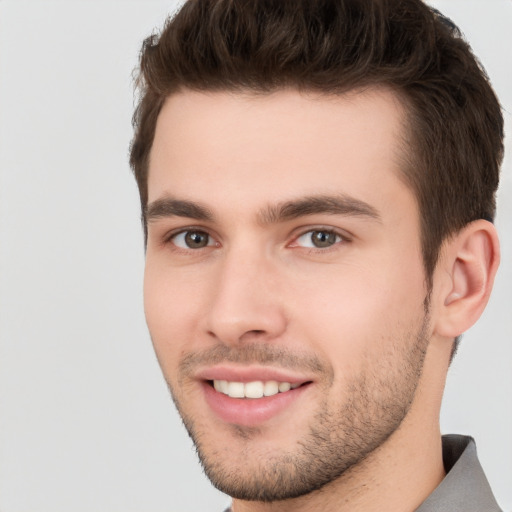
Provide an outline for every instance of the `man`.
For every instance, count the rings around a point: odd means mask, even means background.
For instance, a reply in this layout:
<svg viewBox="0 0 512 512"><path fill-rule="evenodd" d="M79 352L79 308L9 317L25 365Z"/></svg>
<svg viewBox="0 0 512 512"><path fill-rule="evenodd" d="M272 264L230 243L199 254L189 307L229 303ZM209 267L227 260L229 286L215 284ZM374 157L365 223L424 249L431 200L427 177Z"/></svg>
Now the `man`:
<svg viewBox="0 0 512 512"><path fill-rule="evenodd" d="M188 1L158 37L147 39L141 56L140 93L130 160L140 191L146 240L145 311L155 350L171 393L209 478L216 487L233 497L232 511L381 510L406 511L499 511L477 458L471 438L440 435L439 412L446 375L459 336L478 319L488 300L499 261L498 238L492 223L503 147L503 122L498 102L487 78L453 24L418 0L216 0Z"/></svg>

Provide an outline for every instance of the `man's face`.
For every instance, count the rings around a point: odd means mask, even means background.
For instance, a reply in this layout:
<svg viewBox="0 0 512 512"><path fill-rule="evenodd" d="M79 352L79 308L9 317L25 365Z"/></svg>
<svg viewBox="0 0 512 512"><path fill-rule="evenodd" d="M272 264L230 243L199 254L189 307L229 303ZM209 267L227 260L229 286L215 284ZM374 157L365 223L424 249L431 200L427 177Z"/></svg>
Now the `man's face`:
<svg viewBox="0 0 512 512"><path fill-rule="evenodd" d="M421 253L417 205L411 192L398 177L403 110L396 98L388 91L357 93L331 98L284 91L262 96L222 92L206 94L187 91L169 97L158 119L149 172L148 239L145 284L146 317L159 362L185 424L195 442L208 475L219 489L235 497L268 501L302 495L329 483L384 442L400 425L414 399L430 334Z"/></svg>

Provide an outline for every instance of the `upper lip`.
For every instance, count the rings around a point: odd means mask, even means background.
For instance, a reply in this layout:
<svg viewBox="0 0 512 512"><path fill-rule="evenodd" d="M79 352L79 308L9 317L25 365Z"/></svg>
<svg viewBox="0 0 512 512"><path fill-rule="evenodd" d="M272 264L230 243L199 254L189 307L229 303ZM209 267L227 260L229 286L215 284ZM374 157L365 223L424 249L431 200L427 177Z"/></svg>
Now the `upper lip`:
<svg viewBox="0 0 512 512"><path fill-rule="evenodd" d="M218 365L201 369L194 376L199 380L209 381L218 380L224 380L232 382L242 382L244 383L256 381L261 381L265 382L269 381L286 382L291 384L308 382L313 380L310 377L296 373L288 369L283 369L265 366L259 366L255 365L247 366Z"/></svg>

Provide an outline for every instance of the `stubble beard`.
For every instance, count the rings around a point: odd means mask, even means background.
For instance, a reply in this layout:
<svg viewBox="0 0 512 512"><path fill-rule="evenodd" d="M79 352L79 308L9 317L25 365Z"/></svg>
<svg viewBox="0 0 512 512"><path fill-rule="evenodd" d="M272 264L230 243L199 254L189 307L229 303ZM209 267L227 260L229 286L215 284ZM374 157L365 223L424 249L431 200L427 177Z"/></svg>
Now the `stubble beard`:
<svg viewBox="0 0 512 512"><path fill-rule="evenodd" d="M427 336L429 317L427 311L417 332L408 334L408 341L390 342L387 350L377 356L367 353L362 370L344 390L345 402L335 407L326 399L320 404L310 423L309 432L297 441L293 451L251 453L251 440L259 436L259 428L232 426L232 435L245 442L244 453L229 454L229 448L221 451L211 446L204 432L199 429L192 418L187 415L170 385L171 394L187 431L192 439L205 473L215 487L233 498L250 501L272 502L300 497L320 489L344 475L351 468L355 469L399 428L410 409L421 375L429 340Z"/></svg>

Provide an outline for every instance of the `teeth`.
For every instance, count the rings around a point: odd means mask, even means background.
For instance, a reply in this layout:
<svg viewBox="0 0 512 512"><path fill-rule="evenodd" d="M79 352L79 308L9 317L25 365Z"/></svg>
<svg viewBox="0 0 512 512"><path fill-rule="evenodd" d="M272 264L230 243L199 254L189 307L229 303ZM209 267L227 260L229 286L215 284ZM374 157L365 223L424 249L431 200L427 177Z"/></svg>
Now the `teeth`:
<svg viewBox="0 0 512 512"><path fill-rule="evenodd" d="M287 382L280 382L278 388L279 388L279 392L285 392L290 390L291 388L291 384Z"/></svg>
<svg viewBox="0 0 512 512"><path fill-rule="evenodd" d="M279 385L277 381L269 381L264 383L264 396L272 396L278 393L279 391Z"/></svg>
<svg viewBox="0 0 512 512"><path fill-rule="evenodd" d="M234 398L251 398L256 399L265 396L273 396L280 392L282 393L297 388L302 384L296 383L270 381L255 381L246 383L221 380L214 380L213 383L215 390L228 396Z"/></svg>
<svg viewBox="0 0 512 512"><path fill-rule="evenodd" d="M256 382L251 382L247 383L244 387L245 397L250 398L261 398L264 394L264 386L263 382L259 381L254 381Z"/></svg>

